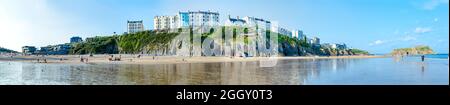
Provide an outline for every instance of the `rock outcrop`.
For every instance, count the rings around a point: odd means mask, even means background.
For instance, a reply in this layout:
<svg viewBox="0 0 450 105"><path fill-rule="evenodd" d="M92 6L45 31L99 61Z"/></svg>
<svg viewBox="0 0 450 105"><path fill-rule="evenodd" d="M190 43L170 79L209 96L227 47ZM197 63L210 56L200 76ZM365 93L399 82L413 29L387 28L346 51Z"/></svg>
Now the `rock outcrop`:
<svg viewBox="0 0 450 105"><path fill-rule="evenodd" d="M411 48L404 48L394 49L391 53L391 55L417 55L428 54L432 54L435 52L428 46L422 45L418 45L420 46L416 46Z"/></svg>

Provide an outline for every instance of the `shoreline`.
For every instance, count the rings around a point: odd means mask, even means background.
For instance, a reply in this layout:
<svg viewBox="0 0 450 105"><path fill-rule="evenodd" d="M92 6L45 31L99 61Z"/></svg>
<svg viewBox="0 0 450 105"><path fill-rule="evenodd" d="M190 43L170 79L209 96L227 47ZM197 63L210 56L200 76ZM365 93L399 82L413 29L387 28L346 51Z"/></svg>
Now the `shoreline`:
<svg viewBox="0 0 450 105"><path fill-rule="evenodd" d="M137 57L137 55L127 54L115 54L114 57L120 56L121 60L119 61L109 61L110 55L93 55L93 57L89 57L89 55L57 55L43 56L45 57L32 55L30 56L0 56L0 61L28 62L33 63L44 63L43 59L45 59L47 64L63 63L64 64L168 64L189 63L206 63L229 62L243 62L271 60L275 60L298 59L353 59L376 58L384 58L392 56L380 55L361 55L339 56L297 56L275 57L232 57L234 58L228 57L194 57L172 56L145 56ZM88 62L81 62L81 58L87 58ZM40 58L40 62L36 61Z"/></svg>

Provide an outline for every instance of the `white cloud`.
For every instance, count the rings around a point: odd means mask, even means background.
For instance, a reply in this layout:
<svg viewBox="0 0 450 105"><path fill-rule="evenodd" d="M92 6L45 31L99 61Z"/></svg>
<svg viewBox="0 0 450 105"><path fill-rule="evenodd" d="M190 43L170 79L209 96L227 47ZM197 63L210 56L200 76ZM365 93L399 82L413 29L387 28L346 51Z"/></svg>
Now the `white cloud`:
<svg viewBox="0 0 450 105"><path fill-rule="evenodd" d="M413 41L417 40L417 37L415 36L410 35L406 35L395 39L387 40L377 40L371 43L369 43L370 46L379 45L389 43L391 43L403 41Z"/></svg>
<svg viewBox="0 0 450 105"><path fill-rule="evenodd" d="M435 19L432 21L437 22L440 20L438 18L433 18Z"/></svg>
<svg viewBox="0 0 450 105"><path fill-rule="evenodd" d="M397 35L401 32L399 31L398 29L394 31L394 34Z"/></svg>
<svg viewBox="0 0 450 105"><path fill-rule="evenodd" d="M405 36L399 39L403 41L408 41L417 40L417 38L412 36Z"/></svg>
<svg viewBox="0 0 450 105"><path fill-rule="evenodd" d="M413 41L418 39L414 36L406 35L407 36L403 36L399 38L390 40L377 40L371 43L369 43L370 46L379 45L385 44L388 43L392 43L399 42L404 41L402 42L407 41Z"/></svg>
<svg viewBox="0 0 450 105"><path fill-rule="evenodd" d="M381 40L378 40L374 41L375 42L368 44L371 46L375 45L379 45L384 43L386 42Z"/></svg>
<svg viewBox="0 0 450 105"><path fill-rule="evenodd" d="M425 27L417 27L414 31L416 34L420 34L430 32L431 30L431 28Z"/></svg>
<svg viewBox="0 0 450 105"><path fill-rule="evenodd" d="M384 42L380 40L377 40L376 42L375 40L375 44L382 44Z"/></svg>
<svg viewBox="0 0 450 105"><path fill-rule="evenodd" d="M432 10L440 5L448 5L449 4L449 0L430 0L428 1L423 4L423 8L426 10Z"/></svg>

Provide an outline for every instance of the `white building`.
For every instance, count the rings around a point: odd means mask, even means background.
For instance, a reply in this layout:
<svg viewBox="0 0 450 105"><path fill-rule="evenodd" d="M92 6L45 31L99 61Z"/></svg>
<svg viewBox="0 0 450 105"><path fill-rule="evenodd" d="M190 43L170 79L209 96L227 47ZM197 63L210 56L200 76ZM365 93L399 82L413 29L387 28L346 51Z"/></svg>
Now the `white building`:
<svg viewBox="0 0 450 105"><path fill-rule="evenodd" d="M321 47L327 48L331 48L336 49L337 48L336 44L324 43L325 44L321 44Z"/></svg>
<svg viewBox="0 0 450 105"><path fill-rule="evenodd" d="M342 49L340 50L344 49L347 49L347 47L345 43L341 44L331 43L332 44L328 43L322 44L323 47L326 47L336 49Z"/></svg>
<svg viewBox="0 0 450 105"><path fill-rule="evenodd" d="M229 17L225 24L227 26L245 26L243 25L250 26L255 26L259 28L260 29L265 28L266 30L270 30L269 29L274 32L284 35L288 35L286 36L292 37L293 33L293 32L288 29L280 27L276 25L272 25L271 21L266 20L259 18L251 17L247 16L243 18L238 18L240 17L235 18L231 18L229 15Z"/></svg>
<svg viewBox="0 0 450 105"><path fill-rule="evenodd" d="M144 27L142 19L141 21L127 21L127 32L130 33L135 33L140 31L144 31Z"/></svg>
<svg viewBox="0 0 450 105"><path fill-rule="evenodd" d="M313 42L310 42L314 45L320 45L320 39L318 37L314 37L310 40Z"/></svg>
<svg viewBox="0 0 450 105"><path fill-rule="evenodd" d="M288 30L288 29L277 26L272 26L271 29L271 31L284 35L291 37L292 37L293 33L292 35L292 31Z"/></svg>
<svg viewBox="0 0 450 105"><path fill-rule="evenodd" d="M306 40L308 44L312 44L313 42L311 38L306 37Z"/></svg>
<svg viewBox="0 0 450 105"><path fill-rule="evenodd" d="M271 22L270 21L259 18L246 16L246 17L243 18L243 19L246 23L247 25L252 26L256 26L261 29L264 28L267 30L270 29L271 25Z"/></svg>
<svg viewBox="0 0 450 105"><path fill-rule="evenodd" d="M240 16L237 16L237 18L231 18L230 14L228 17L228 18L225 23L225 26L241 26L246 25L247 22L244 20L238 17Z"/></svg>
<svg viewBox="0 0 450 105"><path fill-rule="evenodd" d="M178 22L179 24L178 16L155 16L154 19L154 29L157 30L174 29L179 27L178 24L179 26Z"/></svg>
<svg viewBox="0 0 450 105"><path fill-rule="evenodd" d="M190 25L190 17L189 19L190 15L189 17L189 12L180 12L175 16L177 16L178 22L177 24L178 28L185 27L189 27Z"/></svg>
<svg viewBox="0 0 450 105"><path fill-rule="evenodd" d="M219 21L219 14L218 12L202 11L190 11L188 12L189 16L189 22L188 22L190 26L208 26L218 26L220 24Z"/></svg>
<svg viewBox="0 0 450 105"><path fill-rule="evenodd" d="M292 33L292 37L296 38L300 40L306 39L305 38L306 36L302 33L304 32L300 30L293 30Z"/></svg>
<svg viewBox="0 0 450 105"><path fill-rule="evenodd" d="M238 18L232 18L229 16L225 23L225 26L233 26L250 27L257 27L258 32L261 33L266 31L264 30L270 30L271 26L271 22L270 21L259 18L251 17L247 16L243 18L239 18L239 16L236 17Z"/></svg>
<svg viewBox="0 0 450 105"><path fill-rule="evenodd" d="M286 36L292 37L292 31L290 31L290 30L285 28L279 27L278 29L278 33L284 35L288 35Z"/></svg>
<svg viewBox="0 0 450 105"><path fill-rule="evenodd" d="M220 25L219 20L219 13L217 12L203 11L189 11L187 12L179 12L177 15L173 16L155 16L154 19L154 29L157 30L171 29L191 26L192 27L211 27Z"/></svg>

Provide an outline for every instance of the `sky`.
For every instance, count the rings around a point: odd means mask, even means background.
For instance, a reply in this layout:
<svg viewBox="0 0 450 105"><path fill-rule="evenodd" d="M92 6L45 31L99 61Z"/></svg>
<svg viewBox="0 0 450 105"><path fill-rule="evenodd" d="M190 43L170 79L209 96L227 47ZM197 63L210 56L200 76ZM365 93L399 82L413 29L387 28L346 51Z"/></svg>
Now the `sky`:
<svg viewBox="0 0 450 105"><path fill-rule="evenodd" d="M362 49L377 54L389 53L393 48L412 47L418 45L428 45L439 53L449 53L449 0L0 0L0 46L18 51L25 45L29 45L38 47L57 44L68 43L71 36L89 37L110 35L115 32L122 33L126 31L126 20L144 20L145 29L153 29L153 17L159 15L174 15L179 11L188 11L207 10L220 12L222 24L228 16L237 17L252 16L278 22L279 26L291 29L299 29L304 31L306 35L310 37L315 36L320 38L322 43L346 43L348 47Z"/></svg>

